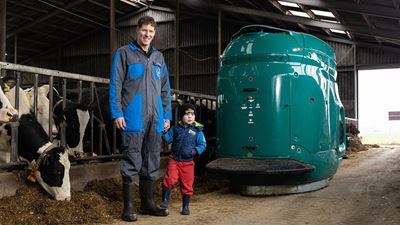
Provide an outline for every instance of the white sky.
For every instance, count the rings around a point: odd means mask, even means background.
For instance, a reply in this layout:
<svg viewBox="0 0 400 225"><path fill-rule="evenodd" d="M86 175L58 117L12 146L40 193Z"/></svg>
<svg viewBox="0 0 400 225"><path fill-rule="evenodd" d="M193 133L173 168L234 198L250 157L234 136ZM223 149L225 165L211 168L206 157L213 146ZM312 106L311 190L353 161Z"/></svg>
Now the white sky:
<svg viewBox="0 0 400 225"><path fill-rule="evenodd" d="M363 138L363 143L390 144L400 144L400 120L388 120L388 111L400 111L400 68L395 69L371 70L359 70L359 126L360 134Z"/></svg>

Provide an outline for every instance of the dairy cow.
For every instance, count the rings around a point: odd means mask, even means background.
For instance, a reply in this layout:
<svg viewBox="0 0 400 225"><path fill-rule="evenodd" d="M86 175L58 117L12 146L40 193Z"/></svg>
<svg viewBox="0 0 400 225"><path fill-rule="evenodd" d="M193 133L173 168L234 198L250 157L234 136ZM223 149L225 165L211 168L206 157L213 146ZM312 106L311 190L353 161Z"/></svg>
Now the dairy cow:
<svg viewBox="0 0 400 225"><path fill-rule="evenodd" d="M44 85L38 88L38 105L37 120L42 126L46 133L49 134L49 101L47 95L49 89L49 85ZM23 116L22 115L31 113L34 109L34 96L33 89L31 88L24 90L21 88L19 88L19 117ZM5 95L12 105L15 105L15 94L16 88L14 87L9 90ZM52 135L56 135L58 131L53 121L52 131Z"/></svg>
<svg viewBox="0 0 400 225"><path fill-rule="evenodd" d="M8 133L6 127L5 129L6 124L5 123L0 125L0 161L3 162L10 162L11 147L10 143L11 139L11 137ZM19 92L19 112L15 114L15 120L18 120L18 116L20 116L23 114L29 114L30 112L30 108L29 101L22 89L20 87ZM8 108L11 108L15 110L12 105L15 105L15 88L13 88L4 94L2 90L1 89L1 93L3 93L5 99L3 100L2 98L2 102L6 102L6 105L8 105Z"/></svg>
<svg viewBox="0 0 400 225"><path fill-rule="evenodd" d="M37 119L38 121L42 126L48 135L49 133L49 104L50 106L49 100L47 96L49 92L49 85L42 85L42 86L38 88L37 103ZM29 101L30 107L30 111L34 111L34 92L33 88L29 88L24 90ZM51 118L52 120L52 130L51 134L55 137L58 133L58 130L54 122L53 118Z"/></svg>
<svg viewBox="0 0 400 225"><path fill-rule="evenodd" d="M68 152L65 148L53 146L45 130L31 114L29 101L22 89L20 89L19 102L20 113L19 114L18 141L18 154L24 158L30 163L32 170L31 178L37 180L42 187L57 200L70 200L71 196L70 191L70 181L69 177L70 163L68 157ZM0 88L0 122L5 123L18 120L18 113L13 107L10 101ZM0 139L0 148L7 149L9 155L10 127L1 126L2 136ZM15 88L7 93L12 102L15 103ZM9 156L6 160L8 162Z"/></svg>
<svg viewBox="0 0 400 225"><path fill-rule="evenodd" d="M10 143L9 145L10 138L7 134L7 132L4 127L5 127L5 124L9 122L18 120L18 113L13 107L1 88L0 89L0 161L3 162L8 162L10 158ZM0 79L0 84L1 86L2 82Z"/></svg>
<svg viewBox="0 0 400 225"><path fill-rule="evenodd" d="M46 96L48 92L48 84L38 88L38 110L37 117L38 121L41 125L47 134L49 129L49 101ZM30 114L34 109L33 103L34 101L34 97L32 89L23 90L22 88L19 88L19 117L26 114ZM5 162L9 162L11 149L10 143L11 137L8 135L6 130L2 124L0 127L0 161ZM13 87L4 94L11 104L15 106L15 94L17 88ZM53 135L57 134L57 129L53 121L53 126L52 133Z"/></svg>
<svg viewBox="0 0 400 225"><path fill-rule="evenodd" d="M65 100L61 97L59 95L57 91L53 90L53 102L55 102L53 109L54 120L59 129L61 124L65 124L65 130L66 142L71 156L82 157L84 156L83 143L83 139L87 125L89 121L90 117L90 111L93 107L92 104L81 104L73 102L69 100ZM66 101L66 106L63 110L63 101ZM60 135L57 137L60 138Z"/></svg>
<svg viewBox="0 0 400 225"><path fill-rule="evenodd" d="M31 164L32 170L31 179L36 179L43 188L57 200L70 200L71 196L70 191L70 179L69 174L70 166L70 162L68 158L68 151L63 147L54 146L50 141L48 136L44 130L32 114L24 114L19 118L18 137L18 154L26 159Z"/></svg>
<svg viewBox="0 0 400 225"><path fill-rule="evenodd" d="M6 96L3 91L4 84L2 80L0 78L0 86L3 88L0 88L0 124L2 123L6 123L12 121L14 121L18 119L18 113L11 104L9 100Z"/></svg>
<svg viewBox="0 0 400 225"><path fill-rule="evenodd" d="M121 135L120 130L116 129L116 143L114 143L113 136L114 127L113 126L113 122L111 119L111 113L109 105L109 88L96 88L96 93L98 101L96 100L97 105L94 104L94 117L98 117L96 118L93 133L94 140L93 143L93 149L95 153L100 154L99 150L101 144L102 150L101 154L112 154L112 147L115 145L117 149L121 149L121 141L120 143ZM83 103L88 103L90 100L90 93L84 93L82 98ZM89 135L86 135L84 141L85 144L90 144ZM104 125L104 130L98 129L100 120ZM86 134L90 134L90 130L86 128ZM102 135L102 141L98 140L100 135ZM102 134L99 133L102 132Z"/></svg>

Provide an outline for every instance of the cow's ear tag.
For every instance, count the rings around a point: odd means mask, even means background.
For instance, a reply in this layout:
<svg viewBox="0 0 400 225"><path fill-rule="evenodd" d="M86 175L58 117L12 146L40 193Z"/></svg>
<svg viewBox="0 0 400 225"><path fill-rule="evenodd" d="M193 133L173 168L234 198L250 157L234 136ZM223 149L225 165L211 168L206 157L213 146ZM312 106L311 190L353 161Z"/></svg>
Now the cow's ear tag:
<svg viewBox="0 0 400 225"><path fill-rule="evenodd" d="M7 92L11 91L10 90L10 86L8 84L4 83L4 90L2 91Z"/></svg>
<svg viewBox="0 0 400 225"><path fill-rule="evenodd" d="M34 164L32 167L31 173L30 174L27 178L28 180L34 183L36 182L36 171L38 171L38 167L37 164Z"/></svg>

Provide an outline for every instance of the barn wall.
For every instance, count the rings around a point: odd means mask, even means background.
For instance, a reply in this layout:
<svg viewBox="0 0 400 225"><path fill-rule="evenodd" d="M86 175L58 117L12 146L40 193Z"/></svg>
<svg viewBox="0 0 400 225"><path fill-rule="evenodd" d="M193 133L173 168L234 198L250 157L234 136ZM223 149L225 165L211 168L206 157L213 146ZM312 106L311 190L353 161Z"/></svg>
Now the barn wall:
<svg viewBox="0 0 400 225"><path fill-rule="evenodd" d="M153 43L156 48L163 52L170 74L171 86L182 90L214 95L216 90L216 80L218 69L218 23L216 14L207 16L191 15L189 11L181 15L179 39L179 88L175 84L177 71L175 60L175 16L173 12L153 10L149 10L129 17L117 22L117 46L122 46L131 42L137 19L144 15L151 15L158 21L157 34ZM109 31L104 29L93 33L54 53L35 59L32 65L101 77L109 77L110 60L109 49ZM355 118L355 98L356 94L354 68L354 63L356 60L357 68L365 68L376 66L400 65L400 58L397 53L388 52L378 49L357 47L357 59L354 60L352 45L327 41L335 51L338 64L338 75L337 80L341 99L345 106L347 116ZM229 42L232 35L247 23L242 21L222 20L222 51Z"/></svg>
<svg viewBox="0 0 400 225"><path fill-rule="evenodd" d="M362 69L367 69L375 67L379 67L383 68L388 67L392 67L398 65L400 68L400 57L398 57L398 53L389 52L374 48L356 47L356 59L354 61L354 49L352 45L333 42L327 42L334 49L338 65L337 64L338 74L337 81L341 100L345 107L347 117L355 118L355 107L356 89L354 69L354 62L356 61L356 68L359 70Z"/></svg>

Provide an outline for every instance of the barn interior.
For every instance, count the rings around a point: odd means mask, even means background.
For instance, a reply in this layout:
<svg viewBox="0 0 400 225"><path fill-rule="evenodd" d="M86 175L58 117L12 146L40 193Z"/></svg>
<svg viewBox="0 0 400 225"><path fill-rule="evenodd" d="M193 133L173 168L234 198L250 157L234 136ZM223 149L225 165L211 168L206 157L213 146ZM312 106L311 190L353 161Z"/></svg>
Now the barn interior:
<svg viewBox="0 0 400 225"><path fill-rule="evenodd" d="M132 1L128 4L122 1L79 0L75 1L18 1L2 1L1 42L2 61L99 77L108 78L111 60L116 49L130 42L138 18L143 15L153 15L159 24L154 46L163 52L167 61L173 89L211 95L215 95L216 78L218 67L218 59L233 34L247 24L263 24L315 35L330 44L334 50L337 58L338 83L341 99L346 107L346 116L352 118L357 118L357 70L372 68L392 68L398 64L399 29L399 2L390 0L380 1L305 1L296 0L283 2L250 0L242 1L167 1L163 0L149 1Z"/></svg>
<svg viewBox="0 0 400 225"><path fill-rule="evenodd" d="M220 57L235 33L241 28L247 25L260 24L314 35L329 44L335 52L337 65L337 82L340 99L344 106L347 121L359 129L360 107L359 75L361 70L400 69L400 0L394 0L286 0L282 1L274 0L130 0L0 0L0 61L1 77L10 76L18 77L21 86L35 86L48 83L54 79L54 86L65 92L60 95L76 94L79 101L83 101L82 93L77 89L87 89L92 99L97 97L97 102L102 101L92 92L107 86L113 57L119 47L129 44L135 36L136 25L138 18L147 15L154 17L157 23L157 34L152 44L164 55L169 72L171 87L176 95L195 100L198 104L205 104L209 110L215 111L216 91L219 62ZM75 185L79 190L94 177L104 175L104 180L118 175L118 164L112 160L119 159L121 155L114 142L101 147L100 154L74 160L76 169L71 174L77 178ZM394 124L400 120L400 106L392 102L394 106L384 115ZM11 189L11 192L4 192L4 196L15 195L14 187L19 185L14 176L2 173L2 178L11 181L3 186ZM18 161L15 155L10 157L16 162L1 165L0 169L26 168L26 164ZM91 165L84 167L80 163L93 160L104 163L98 167ZM104 122L97 125L95 120L91 125L93 141L93 129L104 129ZM97 145L88 142L88 152L98 152ZM215 143L215 132L211 131L208 137L210 143ZM400 140L397 136L390 144L400 144ZM203 116L205 121L210 120L206 111ZM82 178L81 170L88 175L87 179ZM100 144L106 139L101 132ZM74 79L66 84L65 80L70 78ZM394 96L382 96L391 100Z"/></svg>

